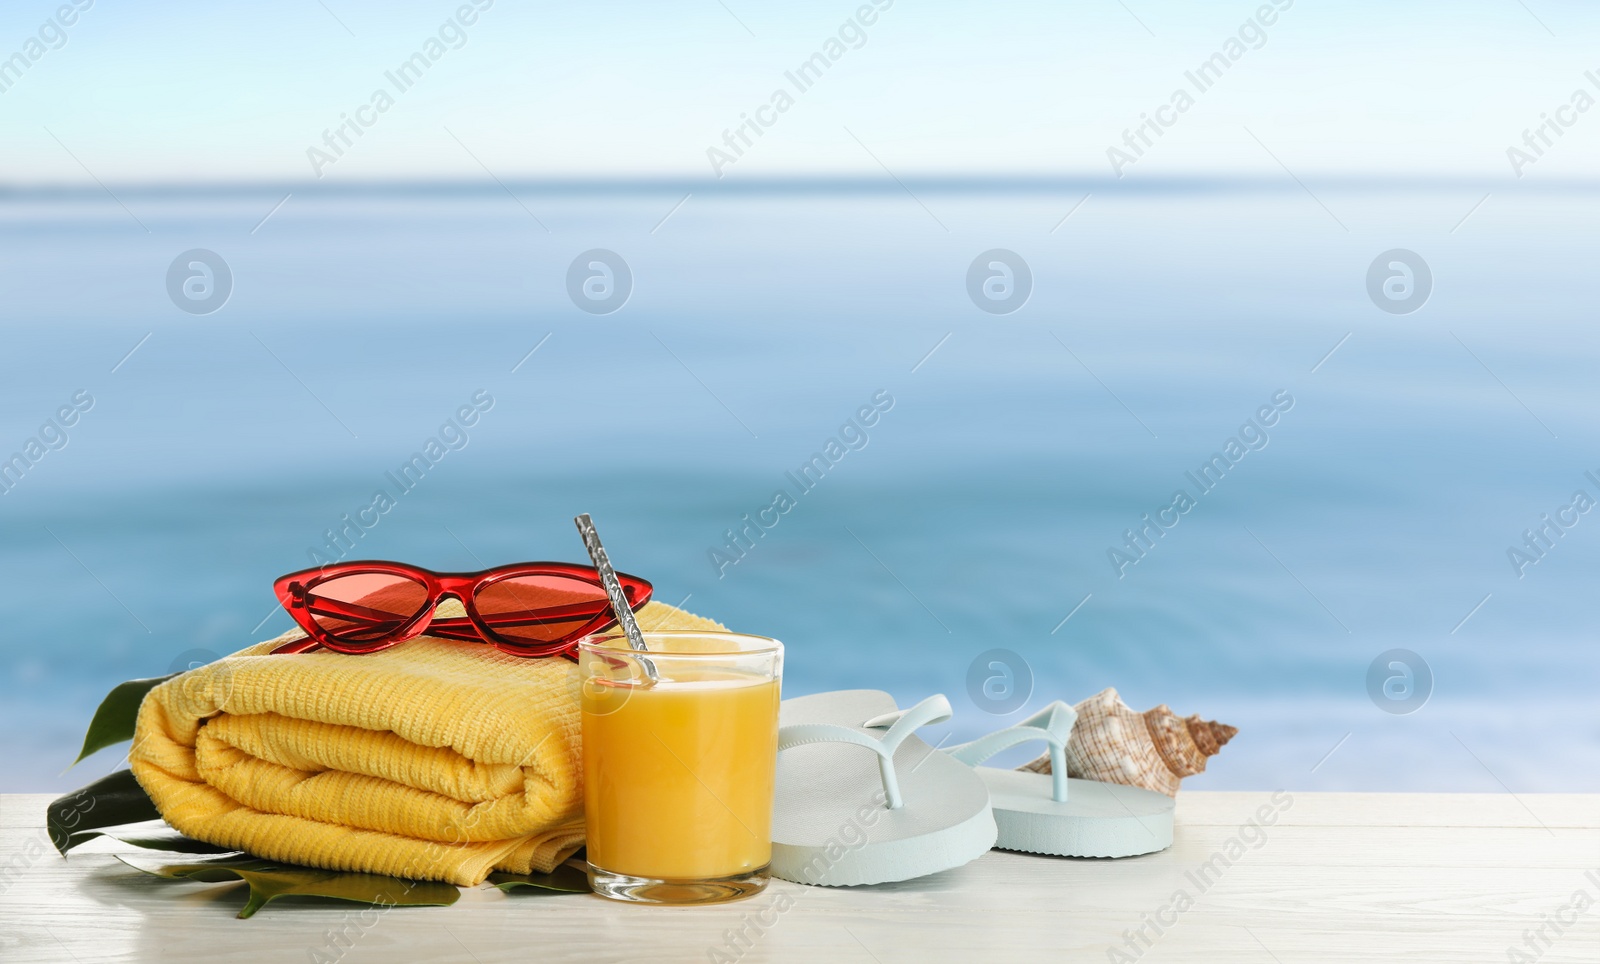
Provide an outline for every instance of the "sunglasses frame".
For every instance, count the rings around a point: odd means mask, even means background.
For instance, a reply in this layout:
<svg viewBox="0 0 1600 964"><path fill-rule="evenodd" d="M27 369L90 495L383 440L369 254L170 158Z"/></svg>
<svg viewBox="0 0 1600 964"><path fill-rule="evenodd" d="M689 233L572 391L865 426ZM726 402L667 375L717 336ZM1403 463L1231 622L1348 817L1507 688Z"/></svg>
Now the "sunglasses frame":
<svg viewBox="0 0 1600 964"><path fill-rule="evenodd" d="M424 634L491 645L503 652L522 657L575 656L577 641L616 622L595 567L556 562L529 562L510 564L476 572L436 572L408 564L379 560L361 560L311 568L280 576L274 583L275 596L307 636L278 646L272 654L302 653L321 646L343 654L360 655L381 651ZM478 610L475 599L480 591L510 577L542 574L570 578L594 585L599 591L600 610L582 626L552 641L535 643L502 637ZM426 589L428 596L417 612L388 635L366 643L343 640L320 628L305 601L308 591L335 578L366 574L390 575L411 580ZM632 610L637 611L650 600L654 588L646 579L618 572L617 576ZM434 618L435 609L447 597L461 601L467 616ZM528 613L546 612L558 619L564 608L548 607Z"/></svg>

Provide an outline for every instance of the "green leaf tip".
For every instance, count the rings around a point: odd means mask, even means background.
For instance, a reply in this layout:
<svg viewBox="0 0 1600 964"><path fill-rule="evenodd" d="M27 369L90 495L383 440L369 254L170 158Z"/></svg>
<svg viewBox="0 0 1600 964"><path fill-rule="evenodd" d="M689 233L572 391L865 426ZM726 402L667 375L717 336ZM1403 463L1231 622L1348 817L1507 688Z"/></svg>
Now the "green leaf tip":
<svg viewBox="0 0 1600 964"><path fill-rule="evenodd" d="M207 855L230 855L242 853L238 849L212 844L175 833L118 833L99 830L87 830L70 835L67 851L98 837L103 837L140 848L171 853L181 853Z"/></svg>
<svg viewBox="0 0 1600 964"><path fill-rule="evenodd" d="M72 765L76 764L97 751L133 738L139 708L145 695L156 686L180 674L172 674L164 677L129 680L117 685L102 701L95 713L87 730L82 748Z"/></svg>
<svg viewBox="0 0 1600 964"><path fill-rule="evenodd" d="M81 832L157 819L162 815L129 770L121 770L108 775L76 791L52 801L47 808L47 829L53 845L64 856L73 847L89 838Z"/></svg>

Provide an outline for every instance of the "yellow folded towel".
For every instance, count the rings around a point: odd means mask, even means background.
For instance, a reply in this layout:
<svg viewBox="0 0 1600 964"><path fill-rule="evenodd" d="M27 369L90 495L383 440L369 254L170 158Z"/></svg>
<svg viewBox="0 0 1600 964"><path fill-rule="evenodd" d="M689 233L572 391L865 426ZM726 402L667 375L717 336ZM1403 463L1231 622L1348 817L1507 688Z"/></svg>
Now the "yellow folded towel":
<svg viewBox="0 0 1600 964"><path fill-rule="evenodd" d="M577 666L566 659L524 659L477 644L422 637L374 654L351 656L321 650L295 655L268 655L275 646L304 634L296 630L165 682L148 693L140 708L130 759L132 771L168 823L191 837L275 860L324 868L475 885L496 869L519 873L549 872L583 843L583 798ZM654 630L724 630L720 624L653 601L638 612L641 627ZM446 599L437 615L461 616L460 603Z"/></svg>

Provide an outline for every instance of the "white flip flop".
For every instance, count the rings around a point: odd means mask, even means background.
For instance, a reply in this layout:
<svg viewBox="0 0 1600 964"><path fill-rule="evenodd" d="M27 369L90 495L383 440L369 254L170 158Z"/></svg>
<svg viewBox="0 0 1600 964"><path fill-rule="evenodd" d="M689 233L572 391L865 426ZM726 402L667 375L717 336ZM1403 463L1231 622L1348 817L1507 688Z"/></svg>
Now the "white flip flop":
<svg viewBox="0 0 1600 964"><path fill-rule="evenodd" d="M984 782L970 766L934 749L913 734L921 726L948 720L952 711L945 696L935 695L906 710L898 711L892 697L881 691L857 690L816 694L781 702L770 874L783 879L812 885L849 886L905 880L957 867L979 857L995 845L997 831Z"/></svg>
<svg viewBox="0 0 1600 964"><path fill-rule="evenodd" d="M1172 844L1174 798L1142 788L1068 777L1064 751L1077 715L1071 706L1058 700L1019 724L945 751L953 758L972 767L988 787L1001 849L1059 856L1090 857L1125 857L1163 850ZM1052 774L978 766L1005 749L1037 739L1048 743Z"/></svg>

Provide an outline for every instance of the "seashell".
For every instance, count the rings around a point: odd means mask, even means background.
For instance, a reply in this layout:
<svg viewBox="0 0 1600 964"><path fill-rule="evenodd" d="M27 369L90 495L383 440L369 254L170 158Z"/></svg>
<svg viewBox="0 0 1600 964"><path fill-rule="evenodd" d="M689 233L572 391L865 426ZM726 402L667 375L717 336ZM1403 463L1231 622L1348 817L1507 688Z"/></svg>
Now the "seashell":
<svg viewBox="0 0 1600 964"><path fill-rule="evenodd" d="M1070 777L1141 787L1175 797L1182 778L1203 772L1208 758L1214 755L1239 731L1235 727L1203 720L1197 714L1181 719L1164 704L1141 714L1127 706L1114 688L1108 688L1076 705L1077 718L1065 754ZM1047 753L1020 768L1042 773L1051 772Z"/></svg>

